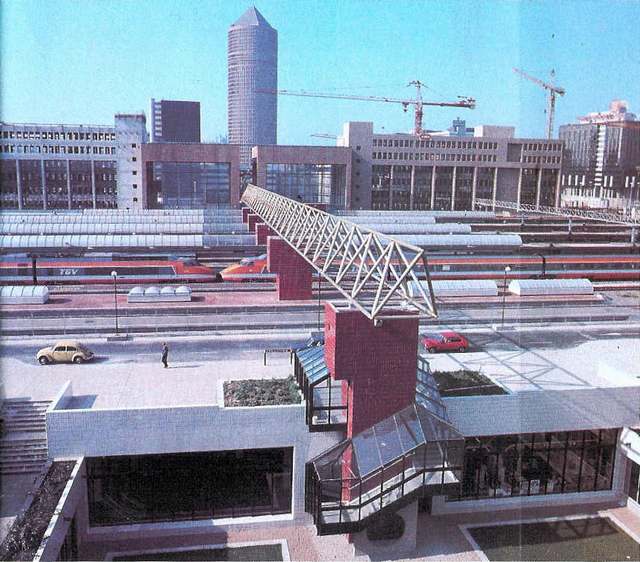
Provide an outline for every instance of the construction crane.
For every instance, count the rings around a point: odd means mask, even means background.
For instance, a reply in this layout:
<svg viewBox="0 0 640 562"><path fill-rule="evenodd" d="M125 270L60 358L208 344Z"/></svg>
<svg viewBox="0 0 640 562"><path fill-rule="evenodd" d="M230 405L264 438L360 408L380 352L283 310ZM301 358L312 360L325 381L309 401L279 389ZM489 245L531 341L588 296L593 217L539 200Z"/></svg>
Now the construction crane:
<svg viewBox="0 0 640 562"><path fill-rule="evenodd" d="M423 106L453 107L473 109L476 105L475 99L470 97L458 96L459 101L453 102L445 102L423 101L421 88L425 85L421 82L415 79L407 85L416 87L416 99L404 99L376 96L362 96L342 94L335 94L315 92L283 90L274 90L258 89L257 92L294 96L339 99L395 103L402 105L404 111L406 112L411 105L414 109L414 127L413 134L421 138L429 138L429 136L423 129Z"/></svg>
<svg viewBox="0 0 640 562"><path fill-rule="evenodd" d="M330 134L326 133L316 133L309 135L312 137L319 138L336 140L338 138L337 135Z"/></svg>
<svg viewBox="0 0 640 562"><path fill-rule="evenodd" d="M534 77L519 69L513 68L514 72L519 74L525 78L537 84L548 91L547 120L546 133L547 139L552 139L555 111L555 104L556 94L562 96L566 93L564 88L555 86L552 82L550 83L546 82ZM552 69L551 74L551 80L553 81L556 72Z"/></svg>

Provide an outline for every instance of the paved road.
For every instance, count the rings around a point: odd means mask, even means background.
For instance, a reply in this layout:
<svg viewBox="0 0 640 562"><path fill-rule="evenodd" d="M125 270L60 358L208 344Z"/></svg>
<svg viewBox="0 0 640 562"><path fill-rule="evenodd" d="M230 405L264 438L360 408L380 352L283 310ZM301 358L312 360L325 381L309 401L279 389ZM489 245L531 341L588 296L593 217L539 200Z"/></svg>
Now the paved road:
<svg viewBox="0 0 640 562"><path fill-rule="evenodd" d="M494 351L503 349L505 345L516 344L521 348L541 350L546 349L570 349L590 341L620 340L625 345L633 346L640 335L640 324L631 325L627 324L611 327L606 325L546 328L533 328L503 332L500 338L493 329L473 328L464 331L471 344L471 351ZM295 348L303 346L309 334L305 331L299 333L262 335L216 336L195 336L166 338L170 347L172 360L180 362L196 359L210 361L236 358L240 355L268 349ZM123 342L106 342L103 338L82 338L100 359L112 363L127 363L152 361L160 358L162 339L158 337L139 337ZM0 346L0 357L12 357L28 363L34 362L36 350L52 342L46 339L37 339L6 341Z"/></svg>

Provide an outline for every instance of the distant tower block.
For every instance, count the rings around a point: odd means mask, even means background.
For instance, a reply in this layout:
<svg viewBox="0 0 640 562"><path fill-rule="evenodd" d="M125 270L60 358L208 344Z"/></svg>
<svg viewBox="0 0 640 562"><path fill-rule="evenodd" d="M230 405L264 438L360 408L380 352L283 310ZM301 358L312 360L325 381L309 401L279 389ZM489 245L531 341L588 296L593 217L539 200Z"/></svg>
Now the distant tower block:
<svg viewBox="0 0 640 562"><path fill-rule="evenodd" d="M240 164L243 169L250 169L251 147L255 145L275 145L277 141L277 95L273 94L256 92L263 89L277 90L277 32L254 7L250 7L228 30L228 131L229 143L241 145Z"/></svg>

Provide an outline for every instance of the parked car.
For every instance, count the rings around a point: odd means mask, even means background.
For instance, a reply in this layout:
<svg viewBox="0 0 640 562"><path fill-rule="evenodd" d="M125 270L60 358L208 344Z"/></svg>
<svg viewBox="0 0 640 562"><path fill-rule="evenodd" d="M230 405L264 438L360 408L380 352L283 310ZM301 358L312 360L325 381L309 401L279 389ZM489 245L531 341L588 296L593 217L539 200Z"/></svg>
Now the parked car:
<svg viewBox="0 0 640 562"><path fill-rule="evenodd" d="M36 359L42 365L46 365L52 363L57 363L72 362L78 364L91 360L95 356L92 352L76 340L62 340L49 347L44 348L37 352Z"/></svg>
<svg viewBox="0 0 640 562"><path fill-rule="evenodd" d="M431 333L423 334L421 338L421 343L429 353L434 353L438 351L452 351L465 352L469 347L469 342L464 336L452 331L445 331L437 333Z"/></svg>

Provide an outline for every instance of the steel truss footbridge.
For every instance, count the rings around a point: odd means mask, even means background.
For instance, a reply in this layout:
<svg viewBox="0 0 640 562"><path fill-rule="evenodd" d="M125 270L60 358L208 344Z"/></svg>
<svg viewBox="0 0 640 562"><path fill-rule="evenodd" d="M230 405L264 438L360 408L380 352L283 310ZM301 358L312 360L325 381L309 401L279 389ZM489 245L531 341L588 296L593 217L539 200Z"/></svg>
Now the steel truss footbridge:
<svg viewBox="0 0 640 562"><path fill-rule="evenodd" d="M478 198L474 201L477 207L501 208L523 213L542 214L564 217L565 218L578 218L623 225L632 226L636 226L640 225L640 217L634 217L630 215L619 214L614 212L567 207L554 207L505 201Z"/></svg>
<svg viewBox="0 0 640 562"><path fill-rule="evenodd" d="M274 233L279 236L355 307L371 320L377 321L387 318L402 318L397 313L398 309L417 311L421 317L437 317L437 311L425 253L423 249L352 223L304 203L296 201L253 185L248 185L241 199Z"/></svg>

